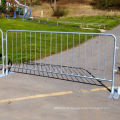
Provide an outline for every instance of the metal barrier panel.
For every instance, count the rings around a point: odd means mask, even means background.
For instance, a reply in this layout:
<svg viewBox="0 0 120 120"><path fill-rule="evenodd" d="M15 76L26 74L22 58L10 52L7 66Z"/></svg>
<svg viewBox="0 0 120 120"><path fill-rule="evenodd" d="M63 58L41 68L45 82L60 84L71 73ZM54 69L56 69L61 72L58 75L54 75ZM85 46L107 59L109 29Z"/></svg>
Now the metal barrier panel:
<svg viewBox="0 0 120 120"><path fill-rule="evenodd" d="M111 34L99 33L91 33L69 32L59 32L39 31L17 30L9 30L6 34L7 43L6 44L6 49L8 49L6 53L8 56L8 61L6 59L6 63L8 62L8 70L25 73L39 75L42 73L47 74L51 74L62 75L68 77L80 78L84 80L84 81L88 81L88 79L91 79L94 85L95 80L100 81L108 81L112 83L112 94L114 91L114 80L115 68L116 48L116 44L117 40L115 36ZM75 79L78 80L79 82L79 79Z"/></svg>
<svg viewBox="0 0 120 120"><path fill-rule="evenodd" d="M4 45L3 41L4 43L3 38L3 33L1 29L0 32L0 70L3 70L0 72L0 76L1 78L4 74Z"/></svg>

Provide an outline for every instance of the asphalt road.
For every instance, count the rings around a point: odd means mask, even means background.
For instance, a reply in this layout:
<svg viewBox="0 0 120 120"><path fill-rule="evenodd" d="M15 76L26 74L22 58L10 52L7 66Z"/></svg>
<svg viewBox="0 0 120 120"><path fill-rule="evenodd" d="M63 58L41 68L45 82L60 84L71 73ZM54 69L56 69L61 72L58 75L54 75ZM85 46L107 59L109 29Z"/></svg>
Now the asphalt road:
<svg viewBox="0 0 120 120"><path fill-rule="evenodd" d="M120 98L119 100L115 100L111 99L108 98L110 93L105 87L95 80L93 85L93 81L91 80L86 80L86 82L74 82L79 80L78 79L74 77L69 81L65 79L62 78L66 76L61 76L61 79L57 79L32 75L16 73L13 74L10 74L10 75L3 78L0 78L0 120L62 120L81 120L86 120L90 119L95 120L107 120L105 119L114 120L118 120L120 117ZM119 37L120 25L112 30L108 31L108 33L112 33L116 35L119 39L118 40L118 44L120 47L120 35ZM107 67L108 73L107 71L106 76L107 78L111 77L111 70L109 74L109 70L111 66L111 61L108 60L106 69ZM115 82L116 86L120 85L120 74L116 74L116 77ZM120 56L119 54L120 50L118 50L117 55L117 66L119 66L120 64ZM89 61L92 61L95 65L97 57L95 53L93 58L89 58ZM70 50L70 52L74 51L75 55L77 54L77 48L75 48ZM110 83L103 83L108 87L110 87ZM87 41L85 44L89 45L91 41ZM92 64L88 62L87 63L88 68ZM110 51L108 56L112 56L112 52ZM52 57L52 61L54 62L54 57L58 56L56 55ZM66 60L65 56L64 59L63 64L64 64ZM111 42L108 46L108 49L110 49L109 47L111 44ZM64 52L63 55L66 56L66 52ZM99 69L103 69L102 65ZM105 44L101 42L102 46ZM81 60L83 60L84 61L85 60L81 58ZM84 44L80 47L84 46ZM47 58L48 60L51 58Z"/></svg>

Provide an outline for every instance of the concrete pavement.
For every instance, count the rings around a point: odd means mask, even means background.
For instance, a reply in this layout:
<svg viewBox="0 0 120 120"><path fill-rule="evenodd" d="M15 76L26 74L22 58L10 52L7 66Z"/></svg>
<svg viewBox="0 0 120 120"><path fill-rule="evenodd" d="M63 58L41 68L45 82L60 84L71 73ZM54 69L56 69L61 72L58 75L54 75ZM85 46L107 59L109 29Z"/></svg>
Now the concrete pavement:
<svg viewBox="0 0 120 120"><path fill-rule="evenodd" d="M87 84L92 82L92 80L86 80L89 82L85 84L77 82L70 81L69 81L62 79L57 79L32 75L16 73L12 74L10 74L10 75L3 78L0 78L0 120L62 120L89 120L87 119L96 120L107 120L105 119L114 120L118 120L120 117L120 99L116 100L108 99L108 97L110 93L107 89L98 82L94 81L96 83L94 84ZM107 32L112 33L116 35L119 39L118 45L120 46L120 35L119 37L120 26L119 26ZM120 84L120 74L116 74L116 86ZM120 56L118 55L117 60L117 66L120 65ZM110 84L105 82L104 84L108 87L110 87ZM77 78L73 77L75 78L70 78L75 80L76 81L77 81ZM120 50L118 50L119 55Z"/></svg>

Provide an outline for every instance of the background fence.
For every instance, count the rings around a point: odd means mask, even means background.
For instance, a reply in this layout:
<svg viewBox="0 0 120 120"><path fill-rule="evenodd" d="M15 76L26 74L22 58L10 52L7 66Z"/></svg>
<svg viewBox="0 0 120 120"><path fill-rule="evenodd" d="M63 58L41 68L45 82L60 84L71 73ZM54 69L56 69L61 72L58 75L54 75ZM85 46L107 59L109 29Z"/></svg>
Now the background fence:
<svg viewBox="0 0 120 120"><path fill-rule="evenodd" d="M85 29L86 28L87 29L91 28L89 29L102 29L106 30L107 25L106 24L94 23L81 23L83 22L79 23L75 21L74 22L66 21L61 21L57 20L54 18L39 18L41 19L31 18L33 19L29 19L29 21L34 22L36 22L42 24L54 25L58 26L67 27L71 27Z"/></svg>

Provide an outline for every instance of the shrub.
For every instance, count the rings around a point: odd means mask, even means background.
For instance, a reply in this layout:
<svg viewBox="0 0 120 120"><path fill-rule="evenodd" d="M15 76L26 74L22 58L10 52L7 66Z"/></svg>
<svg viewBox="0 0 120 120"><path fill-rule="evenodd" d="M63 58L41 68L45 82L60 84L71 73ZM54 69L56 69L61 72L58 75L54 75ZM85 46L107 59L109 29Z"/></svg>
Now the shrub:
<svg viewBox="0 0 120 120"><path fill-rule="evenodd" d="M5 14L3 12L0 17L3 18L5 18Z"/></svg>
<svg viewBox="0 0 120 120"><path fill-rule="evenodd" d="M62 7L58 6L54 12L53 10L53 16L57 17L58 18L66 15L67 13L66 9Z"/></svg>
<svg viewBox="0 0 120 120"><path fill-rule="evenodd" d="M1 0L0 12L5 13L6 11L6 0Z"/></svg>
<svg viewBox="0 0 120 120"><path fill-rule="evenodd" d="M95 7L101 9L114 9L112 8L116 9L119 9L120 5L120 0L94 0L90 3Z"/></svg>

